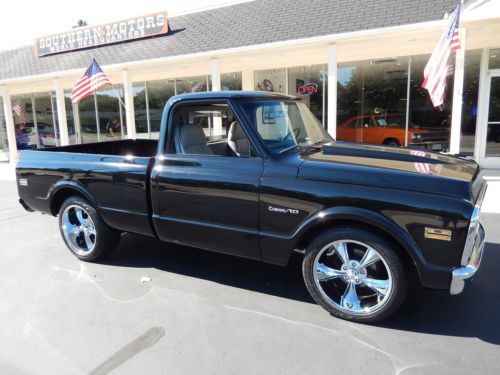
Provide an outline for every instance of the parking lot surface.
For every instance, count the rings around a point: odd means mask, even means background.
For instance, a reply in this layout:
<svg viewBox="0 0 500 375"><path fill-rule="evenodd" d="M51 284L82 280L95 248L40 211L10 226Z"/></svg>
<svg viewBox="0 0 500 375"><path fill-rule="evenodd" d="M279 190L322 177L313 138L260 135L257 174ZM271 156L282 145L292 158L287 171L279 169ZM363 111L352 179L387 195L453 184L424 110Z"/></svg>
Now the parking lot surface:
<svg viewBox="0 0 500 375"><path fill-rule="evenodd" d="M163 243L152 239L126 234L116 252L102 264L79 262L65 247L59 233L56 218L24 211L18 203L15 181L0 181L0 237L1 241L0 284L0 374L7 374L138 374L332 374L336 373L391 374L500 374L500 215L485 215L483 220L487 233L487 243L481 269L474 281L462 295L452 296L446 293L414 288L402 309L390 319L377 325L354 324L333 318L311 300L302 282L299 259L294 259L287 268Z"/></svg>

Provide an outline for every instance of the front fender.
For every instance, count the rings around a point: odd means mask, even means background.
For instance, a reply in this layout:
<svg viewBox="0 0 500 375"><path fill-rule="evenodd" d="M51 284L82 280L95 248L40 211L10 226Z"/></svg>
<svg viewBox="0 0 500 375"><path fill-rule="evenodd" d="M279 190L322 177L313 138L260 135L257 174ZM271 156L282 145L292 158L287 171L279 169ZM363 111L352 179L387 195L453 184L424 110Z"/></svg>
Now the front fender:
<svg viewBox="0 0 500 375"><path fill-rule="evenodd" d="M418 275L422 285L426 287L441 289L445 289L449 287L451 276L451 268L433 264L427 262L418 246L408 232L386 217L378 213L368 210L360 208L343 206L338 206L325 209L316 213L305 220L291 236L277 236L267 233L262 233L262 254L265 261L281 264L286 264L293 249L300 247L301 242L308 233L310 231L320 227L324 229L325 225L333 228L336 222L343 222L347 221L366 225L377 229L385 233L397 242L411 259L417 270Z"/></svg>

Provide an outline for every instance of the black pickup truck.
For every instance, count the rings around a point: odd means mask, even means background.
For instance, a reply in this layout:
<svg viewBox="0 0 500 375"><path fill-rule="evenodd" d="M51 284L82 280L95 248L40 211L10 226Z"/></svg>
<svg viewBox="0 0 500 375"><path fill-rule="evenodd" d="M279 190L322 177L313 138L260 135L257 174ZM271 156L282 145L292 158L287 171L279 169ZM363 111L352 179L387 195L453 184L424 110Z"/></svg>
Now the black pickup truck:
<svg viewBox="0 0 500 375"><path fill-rule="evenodd" d="M479 177L479 165L463 158L408 149L338 142L331 138L301 100L290 96L259 92L213 92L178 95L170 99L164 109L159 140L126 140L22 151L16 172L20 203L27 209L58 216L62 237L70 251L81 260L94 261L110 253L118 244L123 232L132 232L172 242L286 266L293 252L303 253L303 277L312 297L332 315L354 321L372 322L387 317L397 309L405 299L411 274L423 286L459 294L479 267L485 239L478 212L487 186Z"/></svg>

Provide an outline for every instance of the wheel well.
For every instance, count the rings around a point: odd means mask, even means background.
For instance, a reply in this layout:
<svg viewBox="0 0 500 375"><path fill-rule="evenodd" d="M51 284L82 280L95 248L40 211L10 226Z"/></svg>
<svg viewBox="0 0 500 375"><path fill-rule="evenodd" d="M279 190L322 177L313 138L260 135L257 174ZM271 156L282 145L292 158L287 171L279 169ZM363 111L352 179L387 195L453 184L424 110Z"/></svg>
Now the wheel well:
<svg viewBox="0 0 500 375"><path fill-rule="evenodd" d="M397 138L388 138L384 140L383 144L385 145L391 142L392 141L393 141L399 145L401 145L401 144Z"/></svg>
<svg viewBox="0 0 500 375"><path fill-rule="evenodd" d="M82 193L77 190L73 188L63 188L58 191L57 191L52 199L51 206L51 211L54 216L57 216L64 201L71 196L78 196L83 198L86 199L86 198Z"/></svg>
<svg viewBox="0 0 500 375"><path fill-rule="evenodd" d="M298 242L296 247L301 250L306 249L307 245L312 242L312 240L320 234L334 227L353 227L363 229L369 231L378 235L391 245L392 248L396 249L402 260L404 265L410 269L413 274L417 274L417 269L412 259L401 243L391 235L377 227L366 223L353 220L333 219L314 226L305 232Z"/></svg>

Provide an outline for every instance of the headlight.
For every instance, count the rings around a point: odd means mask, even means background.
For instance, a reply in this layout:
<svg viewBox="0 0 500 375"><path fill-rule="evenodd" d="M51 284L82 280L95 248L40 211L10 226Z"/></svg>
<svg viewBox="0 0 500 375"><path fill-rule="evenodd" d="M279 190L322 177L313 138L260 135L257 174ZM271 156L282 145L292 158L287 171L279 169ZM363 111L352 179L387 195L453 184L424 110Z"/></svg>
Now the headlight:
<svg viewBox="0 0 500 375"><path fill-rule="evenodd" d="M422 139L422 135L420 134L412 134L411 139L414 140L420 140Z"/></svg>

